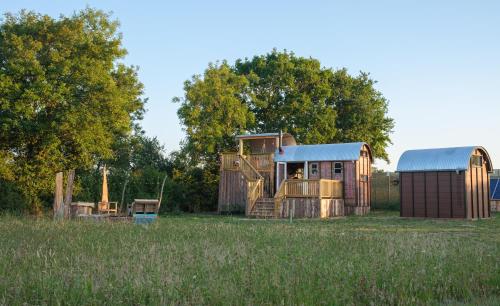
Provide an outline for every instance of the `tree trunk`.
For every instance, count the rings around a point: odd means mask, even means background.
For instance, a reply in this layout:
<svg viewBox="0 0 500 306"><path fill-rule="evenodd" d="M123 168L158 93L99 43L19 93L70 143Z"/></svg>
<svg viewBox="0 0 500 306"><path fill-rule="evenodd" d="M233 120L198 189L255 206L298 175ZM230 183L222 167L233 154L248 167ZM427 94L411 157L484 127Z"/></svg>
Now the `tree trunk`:
<svg viewBox="0 0 500 306"><path fill-rule="evenodd" d="M69 170L68 176L67 179L66 189L64 201L64 218L66 219L70 218L70 212L72 199L73 187L75 175L75 170Z"/></svg>
<svg viewBox="0 0 500 306"><path fill-rule="evenodd" d="M63 191L63 173L59 171L56 175L56 181L54 202L53 206L54 212L54 220L60 220L64 218L64 212Z"/></svg>

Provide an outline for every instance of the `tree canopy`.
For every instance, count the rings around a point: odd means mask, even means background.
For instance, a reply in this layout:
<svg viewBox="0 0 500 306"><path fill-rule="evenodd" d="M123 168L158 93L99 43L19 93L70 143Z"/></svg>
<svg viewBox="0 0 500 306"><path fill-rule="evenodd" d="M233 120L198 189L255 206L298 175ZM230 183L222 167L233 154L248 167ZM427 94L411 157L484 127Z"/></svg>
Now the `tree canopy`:
<svg viewBox="0 0 500 306"><path fill-rule="evenodd" d="M292 53L273 50L271 53L247 59L238 59L232 67L226 62L219 64L210 64L202 76L194 76L192 80L185 82L185 97L176 97L173 102L181 103L178 114L187 134L183 148L194 160L194 164L215 160L222 151L235 148L234 135L244 132L256 133L284 131L293 134L298 142L302 144L365 141L371 145L375 157L388 160L386 148L390 142L390 134L394 125L393 120L387 116L388 102L379 91L374 88L375 81L366 73L361 72L358 76L350 76L346 69L336 70L322 67L318 60L296 56Z"/></svg>
<svg viewBox="0 0 500 306"><path fill-rule="evenodd" d="M138 80L136 67L126 66L120 62L127 52L122 46L117 22L101 11L87 9L70 16L62 16L56 19L48 16L24 11L16 15L6 14L0 26L0 154L2 161L0 165L1 179L14 179L33 210L38 208L40 195L52 192L53 174L64 169L88 169L100 159L112 158L114 141L130 134L136 119L140 119L144 111L143 86Z"/></svg>

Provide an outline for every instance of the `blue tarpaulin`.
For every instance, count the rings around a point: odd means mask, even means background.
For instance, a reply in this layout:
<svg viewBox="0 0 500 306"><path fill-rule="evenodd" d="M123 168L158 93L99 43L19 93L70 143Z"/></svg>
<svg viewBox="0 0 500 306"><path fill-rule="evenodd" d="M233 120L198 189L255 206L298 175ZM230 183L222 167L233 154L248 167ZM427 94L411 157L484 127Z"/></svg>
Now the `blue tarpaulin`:
<svg viewBox="0 0 500 306"><path fill-rule="evenodd" d="M496 178L494 179L490 179L490 189L491 199L494 200L500 200L500 179Z"/></svg>
<svg viewBox="0 0 500 306"><path fill-rule="evenodd" d="M137 224L149 224L154 222L157 218L157 214L134 214L133 217L134 223Z"/></svg>

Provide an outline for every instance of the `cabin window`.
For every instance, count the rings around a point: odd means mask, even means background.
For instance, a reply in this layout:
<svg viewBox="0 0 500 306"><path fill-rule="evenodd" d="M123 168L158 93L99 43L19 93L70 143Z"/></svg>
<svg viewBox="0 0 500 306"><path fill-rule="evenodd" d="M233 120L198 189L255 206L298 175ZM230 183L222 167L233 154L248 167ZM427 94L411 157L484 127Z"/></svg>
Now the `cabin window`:
<svg viewBox="0 0 500 306"><path fill-rule="evenodd" d="M318 163L311 163L310 172L310 174L314 176L317 175L318 175L319 171L319 167Z"/></svg>
<svg viewBox="0 0 500 306"><path fill-rule="evenodd" d="M483 163L482 156L472 156L472 165L476 167L482 167Z"/></svg>
<svg viewBox="0 0 500 306"><path fill-rule="evenodd" d="M369 181L368 180L368 175L360 175L360 181L365 182Z"/></svg>
<svg viewBox="0 0 500 306"><path fill-rule="evenodd" d="M360 151L360 156L363 157L368 157L368 152L366 151Z"/></svg>
<svg viewBox="0 0 500 306"><path fill-rule="evenodd" d="M343 164L341 162L337 162L335 163L334 164L334 174L342 174L343 168Z"/></svg>

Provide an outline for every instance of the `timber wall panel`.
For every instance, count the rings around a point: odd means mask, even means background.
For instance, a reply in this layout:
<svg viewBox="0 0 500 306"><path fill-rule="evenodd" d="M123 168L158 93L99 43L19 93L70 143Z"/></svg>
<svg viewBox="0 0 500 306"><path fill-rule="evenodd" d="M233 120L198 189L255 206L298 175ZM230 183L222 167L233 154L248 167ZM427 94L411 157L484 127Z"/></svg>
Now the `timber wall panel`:
<svg viewBox="0 0 500 306"><path fill-rule="evenodd" d="M471 188L472 208L472 218L478 218L478 203L477 198L478 200L477 191L477 172L475 167L470 167L471 179L471 183L470 188Z"/></svg>
<svg viewBox="0 0 500 306"><path fill-rule="evenodd" d="M438 185L439 207L439 218L451 218L451 188L450 190L451 183L450 176L448 172L438 172Z"/></svg>
<svg viewBox="0 0 500 306"><path fill-rule="evenodd" d="M348 162L344 162L344 194L345 204L348 205L355 205L355 170L354 163L349 161Z"/></svg>
<svg viewBox="0 0 500 306"><path fill-rule="evenodd" d="M465 176L463 171L458 174L454 172L451 174L452 178L452 184L453 214L453 218L466 218L466 210L464 180Z"/></svg>
<svg viewBox="0 0 500 306"><path fill-rule="evenodd" d="M413 173L413 196L414 206L413 204L414 212L414 217L426 217L426 210L425 187L425 173Z"/></svg>
<svg viewBox="0 0 500 306"><path fill-rule="evenodd" d="M486 218L490 217L490 208L489 199L490 201L489 192L489 185L488 174L486 166L487 165L483 165L482 170L483 200L483 207L484 217Z"/></svg>
<svg viewBox="0 0 500 306"><path fill-rule="evenodd" d="M403 217L413 217L413 190L412 173L400 173L401 179L401 213Z"/></svg>
<svg viewBox="0 0 500 306"><path fill-rule="evenodd" d="M280 214L282 218L289 218L291 213L293 218L319 218L321 210L320 204L320 200L316 198L288 198L283 201L281 208Z"/></svg>
<svg viewBox="0 0 500 306"><path fill-rule="evenodd" d="M360 169L359 160L357 161L355 161L354 166L355 177L354 181L355 191L355 199L354 206L359 206L360 200L360 179L359 181Z"/></svg>
<svg viewBox="0 0 500 306"><path fill-rule="evenodd" d="M324 161L320 163L320 168L321 178L324 179L332 179L332 163L327 161L325 163Z"/></svg>
<svg viewBox="0 0 500 306"><path fill-rule="evenodd" d="M245 211L247 186L246 181L239 171L222 171L220 176L219 191L219 195L218 208L219 212L234 211Z"/></svg>
<svg viewBox="0 0 500 306"><path fill-rule="evenodd" d="M483 196L482 177L481 168L479 167L475 167L476 171L477 189L477 194L478 200L477 198L478 206L478 218L484 218L483 205Z"/></svg>
<svg viewBox="0 0 500 306"><path fill-rule="evenodd" d="M425 175L426 207L427 213L427 217L434 218L438 218L438 202L437 181L438 177L437 172L427 172Z"/></svg>
<svg viewBox="0 0 500 306"><path fill-rule="evenodd" d="M466 212L466 216L469 220L473 218L472 207L472 198L471 177L471 173L470 168L464 173L465 191Z"/></svg>

